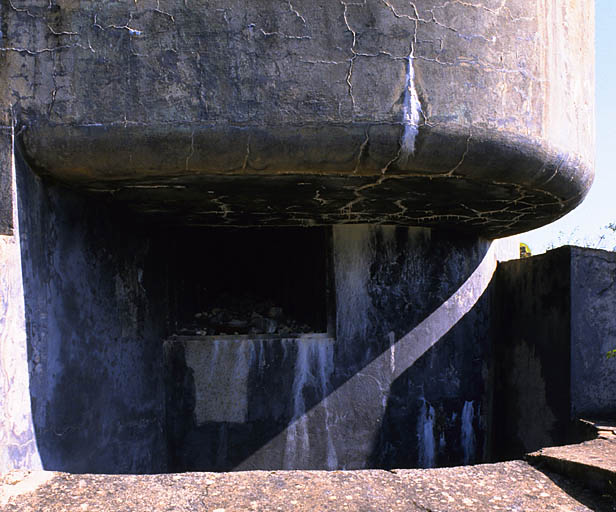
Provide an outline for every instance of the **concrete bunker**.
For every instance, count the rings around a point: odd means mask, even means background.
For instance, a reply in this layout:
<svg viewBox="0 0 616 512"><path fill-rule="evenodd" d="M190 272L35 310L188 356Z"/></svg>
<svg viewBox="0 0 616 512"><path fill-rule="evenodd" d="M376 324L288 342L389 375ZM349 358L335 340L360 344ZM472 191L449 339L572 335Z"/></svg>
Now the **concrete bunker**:
<svg viewBox="0 0 616 512"><path fill-rule="evenodd" d="M119 203L86 195L40 180L18 153L16 167L28 354L31 364L28 378L37 450L45 467L80 472L157 472L164 471L299 468L319 469L429 466L485 460L489 457L490 395L489 285L497 263L496 243L433 229L367 225L306 228L283 227L262 229L202 228L160 224L160 217L134 216ZM216 298L221 290L263 294L310 328L310 332L236 334L185 332L196 314L216 306ZM258 257L246 248L258 246L257 239L265 242ZM205 286L213 291L214 303L204 291Z"/></svg>
<svg viewBox="0 0 616 512"><path fill-rule="evenodd" d="M521 1L492 7L465 2L293 2L168 2L164 11L148 2L24 2L18 8L2 7L2 92L0 99L0 210L3 320L0 395L5 416L0 424L0 466L85 472L138 473L193 470L429 467L485 461L494 456L495 311L493 278L498 260L516 254L518 248L493 239L543 225L579 205L593 180L592 77L592 0L574 3ZM277 313L259 313L254 325L241 318L195 323L195 315L221 308L223 288L236 303L253 294L252 308L269 301L297 324L282 332L271 327Z"/></svg>

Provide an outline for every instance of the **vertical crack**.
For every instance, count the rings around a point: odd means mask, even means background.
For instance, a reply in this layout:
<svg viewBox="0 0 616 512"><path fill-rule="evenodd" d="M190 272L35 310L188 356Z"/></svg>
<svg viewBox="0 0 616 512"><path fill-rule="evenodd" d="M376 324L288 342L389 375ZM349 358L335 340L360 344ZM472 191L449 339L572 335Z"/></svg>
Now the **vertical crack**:
<svg viewBox="0 0 616 512"><path fill-rule="evenodd" d="M189 169L189 161L194 154L194 135L195 133L194 128L191 133L191 138L190 151L188 155L186 156L185 161L185 170L188 171Z"/></svg>
<svg viewBox="0 0 616 512"><path fill-rule="evenodd" d="M469 152L471 139L472 139L472 129L471 132L468 137L466 141L466 147L459 162L449 171L445 175L452 176L455 172L455 171L461 167L464 162L465 159Z"/></svg>
<svg viewBox="0 0 616 512"><path fill-rule="evenodd" d="M367 128L366 127L365 134L365 138L361 145L359 149L355 167L353 171L355 175L359 170L361 164L361 160L364 154L365 150L369 143L369 133Z"/></svg>
<svg viewBox="0 0 616 512"><path fill-rule="evenodd" d="M248 163L250 156L250 152L251 134L249 134L246 145L246 149L242 167L242 171L246 171L247 167L248 167Z"/></svg>
<svg viewBox="0 0 616 512"><path fill-rule="evenodd" d="M354 64L358 54L356 51L357 34L351 27L348 17L348 6L351 5L360 5L358 6L366 5L365 0L361 3L347 3L341 0L341 4L343 7L343 17L347 29L352 35L352 44L351 48L352 56L349 61L349 68L347 74L346 81L348 86L348 90L352 103L353 113L355 109L355 99L353 95L353 87L352 83Z"/></svg>

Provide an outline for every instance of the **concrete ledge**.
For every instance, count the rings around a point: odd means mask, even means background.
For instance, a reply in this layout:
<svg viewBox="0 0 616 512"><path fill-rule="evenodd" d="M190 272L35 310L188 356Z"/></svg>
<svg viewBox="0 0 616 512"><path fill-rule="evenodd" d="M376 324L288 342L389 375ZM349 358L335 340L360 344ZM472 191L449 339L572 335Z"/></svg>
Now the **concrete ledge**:
<svg viewBox="0 0 616 512"><path fill-rule="evenodd" d="M123 192L125 202L152 210L174 211L194 224L284 225L368 223L465 228L493 237L522 232L555 220L579 203L590 185L594 161L594 45L594 2L585 0L569 5L521 0L502 6L427 0L418 5L377 0L348 3L317 1L271 2L234 0L211 2L166 1L164 8L152 1L63 2L49 6L36 0L21 0L19 7L3 11L6 90L0 105L18 104L14 114L30 164L42 173L76 185Z"/></svg>
<svg viewBox="0 0 616 512"><path fill-rule="evenodd" d="M545 448L527 455L527 460L531 463L574 479L600 492L616 496L616 435L612 432L608 432L597 439L578 444L556 447Z"/></svg>
<svg viewBox="0 0 616 512"><path fill-rule="evenodd" d="M400 123L291 123L277 126L174 123L159 125L88 124L84 125L51 124L29 123L21 141L26 158L39 173L82 190L108 195L139 212L176 217L178 222L196 225L326 225L342 223L378 223L421 226L445 226L497 237L528 231L566 214L581 202L593 181L593 169L577 154L559 151L543 140L516 134L454 125L422 126L418 131L413 156L401 154L403 127Z"/></svg>
<svg viewBox="0 0 616 512"><path fill-rule="evenodd" d="M322 472L299 471L281 472L193 473L137 476L131 475L81 475L62 473L9 473L0 479L0 504L5 512L28 510L43 510L50 512L69 510L105 511L114 510L130 512L158 510L197 511L295 510L299 511L338 510L358 511L381 510L410 512L432 510L447 511L568 510L573 511L608 510L609 502L561 480L554 480L520 460L498 464L427 470L407 470L385 471L374 470Z"/></svg>

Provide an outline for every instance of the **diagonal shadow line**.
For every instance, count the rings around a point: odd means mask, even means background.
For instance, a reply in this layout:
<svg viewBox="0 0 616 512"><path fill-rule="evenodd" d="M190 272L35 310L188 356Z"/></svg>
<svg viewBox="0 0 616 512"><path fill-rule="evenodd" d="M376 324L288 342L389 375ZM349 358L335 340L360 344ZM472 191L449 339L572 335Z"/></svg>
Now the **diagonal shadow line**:
<svg viewBox="0 0 616 512"><path fill-rule="evenodd" d="M354 375L309 409L302 415L295 418L275 436L239 464L237 469L242 469L251 458L263 456L269 445L287 435L287 432L299 422L307 420L322 403L346 396L358 384L359 380L368 376L384 364L394 363L390 383L399 377L406 371L457 324L476 304L490 284L497 266L496 249L499 243L492 241L488 250L480 263L463 284L440 306L416 326ZM346 421L353 422L352 418L347 415Z"/></svg>

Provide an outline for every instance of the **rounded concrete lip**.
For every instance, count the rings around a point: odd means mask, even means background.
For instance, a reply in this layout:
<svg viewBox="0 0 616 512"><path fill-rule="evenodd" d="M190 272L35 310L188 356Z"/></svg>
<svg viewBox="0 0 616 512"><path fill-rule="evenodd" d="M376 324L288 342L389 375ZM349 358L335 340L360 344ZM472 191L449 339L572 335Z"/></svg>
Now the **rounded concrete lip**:
<svg viewBox="0 0 616 512"><path fill-rule="evenodd" d="M505 132L448 125L420 126L414 152L409 158L401 158L402 125L394 123L302 124L283 126L229 126L186 124L149 126L99 125L58 125L33 123L24 130L21 141L26 160L41 174L80 190L108 195L141 213L157 216L164 222L198 225L256 226L321 225L344 223L367 223L439 227L469 231L492 237L506 236L539 227L566 214L581 202L592 184L593 171L579 156L554 149L544 141Z"/></svg>

